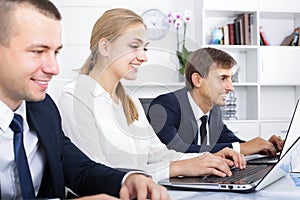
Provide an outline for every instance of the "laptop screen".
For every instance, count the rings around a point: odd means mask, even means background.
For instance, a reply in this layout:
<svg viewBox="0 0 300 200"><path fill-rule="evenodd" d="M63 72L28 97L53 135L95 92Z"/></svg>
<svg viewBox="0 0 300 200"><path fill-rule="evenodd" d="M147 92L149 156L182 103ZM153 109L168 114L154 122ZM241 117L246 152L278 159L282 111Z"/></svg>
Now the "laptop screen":
<svg viewBox="0 0 300 200"><path fill-rule="evenodd" d="M283 156L292 145L295 141L296 140L300 137L300 130L296 130L300 128L298 125L297 127L297 123L293 123L293 121L295 122L299 122L300 120L300 112L298 107L299 105L299 99L298 99L291 121L289 126L285 140L282 151L281 150L280 156L280 160Z"/></svg>

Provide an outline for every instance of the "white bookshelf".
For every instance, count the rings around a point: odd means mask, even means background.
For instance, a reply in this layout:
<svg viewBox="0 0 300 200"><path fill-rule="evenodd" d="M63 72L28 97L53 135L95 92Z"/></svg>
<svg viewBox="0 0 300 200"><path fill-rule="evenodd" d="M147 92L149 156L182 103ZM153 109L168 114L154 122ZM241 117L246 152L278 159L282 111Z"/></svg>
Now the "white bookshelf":
<svg viewBox="0 0 300 200"><path fill-rule="evenodd" d="M199 23L195 25L197 30L200 34L197 40L201 41L201 46L208 46L212 30L232 22L239 15L246 12L253 13L254 19L254 45L212 45L212 47L219 48L228 52L237 60L240 66L239 82L234 84L237 97L237 114L238 120L226 120L227 125L242 138L248 139L257 136L261 136L267 139L273 134L277 134L282 136L286 133L296 101L300 96L299 90L300 86L298 77L300 73L300 47L279 46L285 37L293 32L294 28L300 26L300 7L297 8L298 1L294 0L288 0L284 1L276 0L271 1L259 0L204 0L202 1L195 1L197 9L202 12L198 12ZM272 46L259 46L259 26L263 26Z"/></svg>

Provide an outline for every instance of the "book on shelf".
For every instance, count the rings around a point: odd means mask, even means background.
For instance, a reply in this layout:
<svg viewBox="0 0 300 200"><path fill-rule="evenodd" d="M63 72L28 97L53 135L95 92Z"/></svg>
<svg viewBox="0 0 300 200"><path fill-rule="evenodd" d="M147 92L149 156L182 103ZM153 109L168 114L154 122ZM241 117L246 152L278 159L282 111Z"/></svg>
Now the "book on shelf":
<svg viewBox="0 0 300 200"><path fill-rule="evenodd" d="M254 45L254 15L253 13L249 13L249 41L250 45Z"/></svg>
<svg viewBox="0 0 300 200"><path fill-rule="evenodd" d="M266 46L267 46L271 45L269 40L262 26L260 26L259 29L260 37L262 41L262 44Z"/></svg>
<svg viewBox="0 0 300 200"><path fill-rule="evenodd" d="M224 25L222 28L223 32L223 44L225 45L229 45L229 34L228 25Z"/></svg>
<svg viewBox="0 0 300 200"><path fill-rule="evenodd" d="M244 43L244 35L243 22L242 18L239 17L238 20L240 31L239 29L240 37L240 45L243 45Z"/></svg>
<svg viewBox="0 0 300 200"><path fill-rule="evenodd" d="M291 42L292 41L294 37L294 33L291 34L285 37L281 44L281 46L290 46Z"/></svg>
<svg viewBox="0 0 300 200"><path fill-rule="evenodd" d="M300 46L300 41L299 37L300 31L300 27L296 27L298 28L295 28L293 32L289 35L285 37L283 41L281 43L282 46Z"/></svg>
<svg viewBox="0 0 300 200"><path fill-rule="evenodd" d="M229 45L234 45L235 43L235 34L234 27L234 23L230 23L226 25L228 26L229 39Z"/></svg>
<svg viewBox="0 0 300 200"><path fill-rule="evenodd" d="M293 39L291 43L291 46L298 46L299 36L299 32L300 31L296 30L293 35Z"/></svg>
<svg viewBox="0 0 300 200"><path fill-rule="evenodd" d="M300 39L298 34L298 42L296 46L300 46ZM300 31L297 32L300 34Z"/></svg>
<svg viewBox="0 0 300 200"><path fill-rule="evenodd" d="M242 40L241 38L241 44L244 45L250 45L249 36L249 15L248 13L244 13L240 15L239 14L238 18L240 21L240 27L241 33L240 31L241 36Z"/></svg>
<svg viewBox="0 0 300 200"><path fill-rule="evenodd" d="M261 37L260 38L260 46L263 46L264 44Z"/></svg>
<svg viewBox="0 0 300 200"><path fill-rule="evenodd" d="M235 32L234 37L235 41L234 42L235 45L241 45L241 34L240 29L241 31L240 26L241 24L239 19L237 18L235 19L234 20L234 34Z"/></svg>
<svg viewBox="0 0 300 200"><path fill-rule="evenodd" d="M222 34L222 38L220 38L218 44L223 45L224 45L224 36L223 27L219 27L218 29Z"/></svg>

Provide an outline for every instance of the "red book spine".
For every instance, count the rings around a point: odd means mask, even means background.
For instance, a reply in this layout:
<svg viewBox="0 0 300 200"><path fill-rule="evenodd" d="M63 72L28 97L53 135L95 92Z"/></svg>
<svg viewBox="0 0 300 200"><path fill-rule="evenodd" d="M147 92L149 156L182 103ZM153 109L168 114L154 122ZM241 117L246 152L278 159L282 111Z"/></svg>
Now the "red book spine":
<svg viewBox="0 0 300 200"><path fill-rule="evenodd" d="M263 43L265 46L269 46L270 44L270 43L262 27L260 27L259 29L261 40L262 38Z"/></svg>
<svg viewBox="0 0 300 200"><path fill-rule="evenodd" d="M235 24L231 23L229 24L228 25L229 40L229 45L234 45L234 39L235 41L234 34L235 36L234 29L234 25Z"/></svg>

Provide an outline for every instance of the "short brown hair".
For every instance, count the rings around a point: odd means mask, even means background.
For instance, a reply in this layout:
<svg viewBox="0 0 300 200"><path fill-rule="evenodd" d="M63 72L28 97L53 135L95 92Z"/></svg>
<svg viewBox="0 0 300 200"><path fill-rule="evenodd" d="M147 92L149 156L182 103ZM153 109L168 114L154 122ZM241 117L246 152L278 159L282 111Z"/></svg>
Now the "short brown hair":
<svg viewBox="0 0 300 200"><path fill-rule="evenodd" d="M215 64L219 67L224 68L231 68L237 64L236 60L230 55L224 51L218 49L207 47L209 48L201 48L192 52L189 57L186 65L185 72L185 78L186 86L188 90L192 90L194 87L191 77L194 72L198 73L201 77L206 78L213 64Z"/></svg>
<svg viewBox="0 0 300 200"><path fill-rule="evenodd" d="M0 33L0 44L7 46L9 45L11 37L18 32L16 28L13 21L14 17L14 12L18 6L30 6L36 9L37 11L46 16L52 18L56 20L61 20L61 15L57 8L56 7L51 1L47 0L1 0L0 3L0 28L1 26Z"/></svg>

